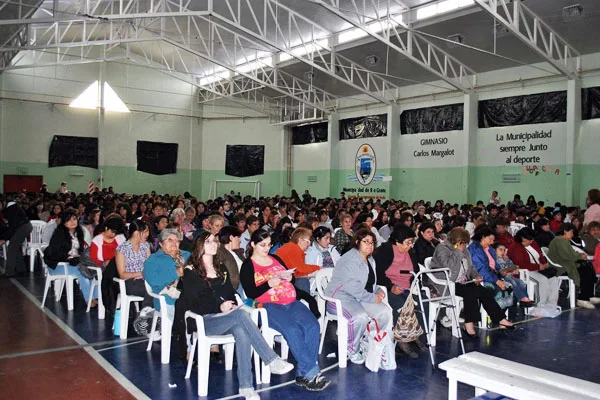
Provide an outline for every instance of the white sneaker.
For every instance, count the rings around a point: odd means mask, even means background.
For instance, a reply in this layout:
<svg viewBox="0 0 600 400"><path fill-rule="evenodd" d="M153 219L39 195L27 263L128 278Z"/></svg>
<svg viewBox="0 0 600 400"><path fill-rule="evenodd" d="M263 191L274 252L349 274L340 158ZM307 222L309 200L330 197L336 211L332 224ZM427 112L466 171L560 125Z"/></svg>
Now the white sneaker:
<svg viewBox="0 0 600 400"><path fill-rule="evenodd" d="M149 334L146 336L150 339L151 338L153 342L160 341L161 339L161 335L160 331L156 330L153 335Z"/></svg>
<svg viewBox="0 0 600 400"><path fill-rule="evenodd" d="M140 311L139 316L143 318L147 317L150 313L154 311L154 308L147 306Z"/></svg>
<svg viewBox="0 0 600 400"><path fill-rule="evenodd" d="M581 300L577 300L577 306L582 308L589 309L595 309L595 306L589 301Z"/></svg>
<svg viewBox="0 0 600 400"><path fill-rule="evenodd" d="M278 375L282 375L287 373L293 369L294 365L278 357L269 364L268 365L271 371L271 373Z"/></svg>
<svg viewBox="0 0 600 400"><path fill-rule="evenodd" d="M362 352L358 351L356 353L348 355L348 360L355 364L360 364L358 365L365 363L366 359Z"/></svg>
<svg viewBox="0 0 600 400"><path fill-rule="evenodd" d="M451 328L452 326L452 320L446 315L447 316L443 316L440 320L440 324L441 323L443 327L447 328Z"/></svg>
<svg viewBox="0 0 600 400"><path fill-rule="evenodd" d="M600 297L590 297L590 299L589 300L591 304L596 305L596 304L600 304Z"/></svg>
<svg viewBox="0 0 600 400"><path fill-rule="evenodd" d="M253 388L243 388L245 389L240 389L239 394L248 400L260 400L260 397Z"/></svg>

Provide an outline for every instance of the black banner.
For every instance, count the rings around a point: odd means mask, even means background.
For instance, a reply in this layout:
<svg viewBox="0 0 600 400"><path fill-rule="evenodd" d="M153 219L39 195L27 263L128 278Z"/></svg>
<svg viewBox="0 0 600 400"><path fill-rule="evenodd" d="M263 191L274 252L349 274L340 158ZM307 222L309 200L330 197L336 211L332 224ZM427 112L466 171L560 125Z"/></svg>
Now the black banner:
<svg viewBox="0 0 600 400"><path fill-rule="evenodd" d="M478 105L478 124L479 128L485 128L505 126L562 122L566 122L567 98L567 91L558 91L545 93L510 97L480 101Z"/></svg>
<svg viewBox="0 0 600 400"><path fill-rule="evenodd" d="M374 115L348 119L340 120L339 125L340 140L357 139L361 139L375 137L383 137L387 136L387 114L382 114L378 115Z"/></svg>
<svg viewBox="0 0 600 400"><path fill-rule="evenodd" d="M440 106L423 108L403 111L400 117L401 135L422 133L441 132L463 129L464 108L463 103Z"/></svg>
<svg viewBox="0 0 600 400"><path fill-rule="evenodd" d="M582 89L582 119L585 120L600 118L600 87L593 87L591 88L586 88Z"/></svg>
<svg viewBox="0 0 600 400"><path fill-rule="evenodd" d="M292 127L292 137L293 145L303 145L307 144L316 143L327 142L328 136L328 123L326 122L321 123L298 126Z"/></svg>
<svg viewBox="0 0 600 400"><path fill-rule="evenodd" d="M137 170L151 174L158 175L175 174L177 171L178 143L148 142L150 141L137 141Z"/></svg>
<svg viewBox="0 0 600 400"><path fill-rule="evenodd" d="M226 175L241 177L245 177L264 174L264 155L265 145L227 145L226 152L226 162L225 171Z"/></svg>
<svg viewBox="0 0 600 400"><path fill-rule="evenodd" d="M73 165L98 169L98 139L93 137L87 137L65 136L55 135L51 143L49 151L48 163L49 167L56 167Z"/></svg>

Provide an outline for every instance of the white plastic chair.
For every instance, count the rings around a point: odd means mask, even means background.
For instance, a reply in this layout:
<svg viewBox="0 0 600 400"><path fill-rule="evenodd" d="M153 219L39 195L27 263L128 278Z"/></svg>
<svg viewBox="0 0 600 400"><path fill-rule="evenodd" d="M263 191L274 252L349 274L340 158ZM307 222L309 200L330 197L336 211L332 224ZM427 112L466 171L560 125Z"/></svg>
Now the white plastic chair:
<svg viewBox="0 0 600 400"><path fill-rule="evenodd" d="M29 242L27 242L26 250L26 254L30 256L30 272L34 272L35 261L37 254L37 250L45 247L42 241L42 233L47 223L43 221L35 220L31 222L33 229L29 237Z"/></svg>
<svg viewBox="0 0 600 400"><path fill-rule="evenodd" d="M231 370L233 365L233 360L235 341L233 335L206 336L205 331L203 317L190 311L186 311L185 316L186 332L188 318L193 318L196 323L196 332L193 333L192 340L192 346L186 370L185 379L190 379L194 354L197 345L198 349L197 363L198 383L198 396L207 396L208 390L208 385L210 358L210 348L214 345L223 345L225 352L225 370ZM166 309L161 303L161 309Z"/></svg>
<svg viewBox="0 0 600 400"><path fill-rule="evenodd" d="M574 309L576 306L576 287L574 281L567 276L569 275L564 275L560 276L557 276L558 280L563 281L568 281L569 292L568 294L570 302L570 308ZM563 266L552 261L548 256L549 249L546 247L542 247L541 249L549 264L555 267L555 268L564 270Z"/></svg>
<svg viewBox="0 0 600 400"><path fill-rule="evenodd" d="M144 297L127 295L126 290L125 280L120 279L116 277L112 279L119 284L120 293L117 298L117 303L116 308L120 308L120 339L127 339L128 331L129 314L131 303L134 302L137 311L139 312L139 306L138 302L142 302Z"/></svg>
<svg viewBox="0 0 600 400"><path fill-rule="evenodd" d="M150 296L159 300L160 306L160 311L161 325L160 329L161 337L161 364L169 364L170 360L171 336L173 321L169 319L165 297L161 295L155 294L149 284L145 280L145 287L147 292ZM156 331L157 320L159 315L159 313L155 311L153 317L150 337L146 351L150 351L153 343L154 332ZM198 365L200 365L200 361L199 359Z"/></svg>
<svg viewBox="0 0 600 400"><path fill-rule="evenodd" d="M2 244L1 248L3 256L2 255L3 261L3 265L4 269L6 269L7 263L7 250L9 242L10 241L6 241L6 242Z"/></svg>
<svg viewBox="0 0 600 400"><path fill-rule="evenodd" d="M456 307L456 312L446 313L450 318L452 325L451 331L454 337L461 338L460 323L458 317L463 306L463 298L455 295L455 286L453 281L438 278L433 272L437 270L431 270L431 256L425 259L425 265L420 265L421 271L426 272L429 279L435 284L443 286L448 286L448 295L452 297L453 301L448 301L444 298L430 299L429 304L429 313L428 324L429 328L432 332L430 340L430 346L436 346L436 322L435 318L438 313L438 309L452 307Z"/></svg>
<svg viewBox="0 0 600 400"><path fill-rule="evenodd" d="M67 299L68 311L73 310L74 306L74 282L77 278L77 276L69 274L68 269L69 264L66 262L62 262L58 263L55 269L60 271L61 269L65 272L61 274L50 274L48 271L48 267L42 257L42 263L46 276L44 292L43 298L41 306L43 308L44 307L50 285L54 282L55 299L56 302L60 301L65 283L67 288Z"/></svg>
<svg viewBox="0 0 600 400"><path fill-rule="evenodd" d="M101 267L87 267L91 270L96 271L96 277L92 281L89 294L87 308L86 312L89 312L91 308L91 304L93 300L93 294L95 287L98 287L98 319L100 320L105 319L105 308L103 304L101 289L101 284L103 275Z"/></svg>
<svg viewBox="0 0 600 400"><path fill-rule="evenodd" d="M342 304L341 300L325 295L325 290L332 276L333 268L326 268L318 271L316 275L317 291L320 298L325 302L329 301L335 304L336 312L335 314L329 313L325 306L322 313L323 322L322 325L319 349L319 355L322 351L326 331L327 325L330 321L337 321L338 353L339 368L346 368L348 355L347 351L348 341L348 319L344 317Z"/></svg>

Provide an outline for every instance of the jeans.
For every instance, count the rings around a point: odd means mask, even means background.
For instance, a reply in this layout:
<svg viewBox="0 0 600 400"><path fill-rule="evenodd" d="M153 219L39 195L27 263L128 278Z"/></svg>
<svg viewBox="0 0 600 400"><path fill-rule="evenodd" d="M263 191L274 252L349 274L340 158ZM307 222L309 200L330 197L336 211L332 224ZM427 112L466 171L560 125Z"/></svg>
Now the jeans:
<svg viewBox="0 0 600 400"><path fill-rule="evenodd" d="M320 327L318 321L308 308L298 301L292 303L287 305L268 303L264 304L264 308L268 311L269 326L281 333L286 341L297 363L296 371L298 376L302 376L309 380L315 377L320 371L318 364L318 353L320 337Z"/></svg>
<svg viewBox="0 0 600 400"><path fill-rule="evenodd" d="M399 316L399 311L404 305L409 296L409 290L405 290L399 295L392 294L391 289L388 293L388 302L392 308L393 321L394 325L396 324ZM428 318L429 314L429 310L428 303L424 303L424 317L423 313L419 312L420 310L418 303L419 300L417 295L412 295L412 300L418 302L415 306L415 313L420 325L424 327L424 323L423 318Z"/></svg>
<svg viewBox="0 0 600 400"><path fill-rule="evenodd" d="M237 363L237 373L240 389L252 388L252 378L251 351L253 347L266 365L270 363L278 357L272 349L268 346L257 327L251 319L247 312L238 308L226 314L208 314L203 316L206 335L226 335L230 334L234 336L237 348L235 352Z"/></svg>
<svg viewBox="0 0 600 400"><path fill-rule="evenodd" d="M295 283L296 288L297 288L304 291L308 293L310 293L311 283L309 278L296 278Z"/></svg>
<svg viewBox="0 0 600 400"><path fill-rule="evenodd" d="M68 274L76 276L77 280L78 280L80 289L83 295L86 304L89 300L89 294L92 280L87 278L83 276L77 266L73 266L69 264L67 268ZM58 265L54 270L50 267L47 268L48 274L53 275L63 275L65 270L62 265ZM97 300L98 296L98 286L96 286L93 293L92 298Z"/></svg>
<svg viewBox="0 0 600 400"><path fill-rule="evenodd" d="M509 274L503 277L503 279L512 285L513 290L516 301L519 301L524 298L529 298L526 285L521 279L515 278Z"/></svg>

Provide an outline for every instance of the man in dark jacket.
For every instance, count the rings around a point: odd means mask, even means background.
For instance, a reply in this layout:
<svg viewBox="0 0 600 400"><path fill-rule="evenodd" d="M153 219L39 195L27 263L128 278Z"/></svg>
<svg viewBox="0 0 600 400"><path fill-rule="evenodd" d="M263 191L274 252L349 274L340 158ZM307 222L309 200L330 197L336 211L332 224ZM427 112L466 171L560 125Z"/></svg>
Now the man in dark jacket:
<svg viewBox="0 0 600 400"><path fill-rule="evenodd" d="M5 277L13 277L16 272L22 273L26 271L26 265L22 251L22 245L33 229L32 225L20 205L13 201L9 201L4 212L4 215L8 223L8 229L3 234L2 239L9 239L9 243L6 256L6 266Z"/></svg>

